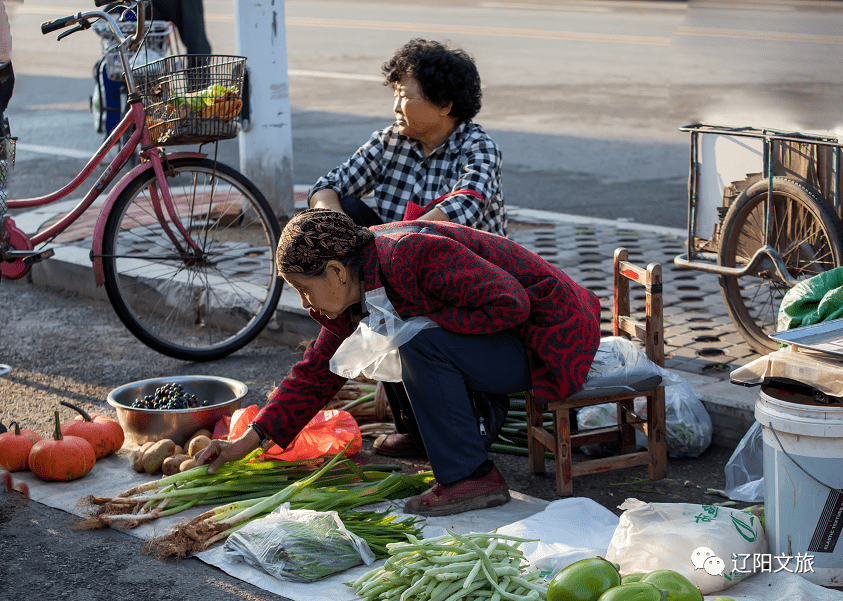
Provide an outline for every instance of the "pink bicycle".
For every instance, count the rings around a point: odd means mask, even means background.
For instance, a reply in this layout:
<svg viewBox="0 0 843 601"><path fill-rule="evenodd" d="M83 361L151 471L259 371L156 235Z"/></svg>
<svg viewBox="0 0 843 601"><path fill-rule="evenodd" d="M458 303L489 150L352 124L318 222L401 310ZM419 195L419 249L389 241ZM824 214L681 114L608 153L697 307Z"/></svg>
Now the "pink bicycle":
<svg viewBox="0 0 843 601"><path fill-rule="evenodd" d="M67 197L93 172L124 133L132 131L127 142L75 208L49 227L31 236L23 232L7 217L8 243L0 251L2 278L25 277L33 263L49 258L54 250L45 247L86 211L95 207L100 211L91 238L91 258L96 284L105 286L110 301L122 322L139 340L160 353L183 360L204 361L222 358L252 341L272 319L284 284L274 269L273 256L280 234L279 222L261 192L242 174L197 152L164 153L160 146L212 142L237 136L245 58L214 55L171 56L131 70L127 48L142 42L144 27L143 3L137 0L109 4L106 11L120 5L137 12L137 31L127 37L109 12L96 10L56 19L41 25L44 34L69 27L58 39L90 27L95 20L105 20L120 42L119 50L128 92L129 110L74 181L54 193L38 198L7 201L10 210L43 206ZM103 202L94 204L139 146L142 162L118 180ZM94 0L98 7L107 3Z"/></svg>

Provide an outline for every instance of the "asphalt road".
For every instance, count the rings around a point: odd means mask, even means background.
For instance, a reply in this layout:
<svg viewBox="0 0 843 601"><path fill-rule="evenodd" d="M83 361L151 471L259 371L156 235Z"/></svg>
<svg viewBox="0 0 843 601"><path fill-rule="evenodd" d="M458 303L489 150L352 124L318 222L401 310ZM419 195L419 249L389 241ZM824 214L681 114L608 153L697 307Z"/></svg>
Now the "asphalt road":
<svg viewBox="0 0 843 601"><path fill-rule="evenodd" d="M733 124L825 129L837 126L843 92L843 66L838 60L843 28L843 6L830 2L733 2L539 1L528 3L430 0L418 3L289 0L282 4L286 27L293 140L294 183L307 185L343 160L375 130L391 122L391 92L379 84L380 64L412 36L444 39L471 52L478 64L484 84L484 107L476 119L496 138L504 153L504 183L507 202L519 206L677 227L686 225L688 141L678 127L700 119ZM93 84L89 71L99 54L99 38L91 32L78 33L60 42L40 34L39 22L92 7L87 0L30 0L10 3L18 86L9 111L14 133L20 137L17 180L12 196L36 196L61 186L79 170L100 140L86 111ZM206 0L206 22L214 53L234 53L234 0ZM222 144L220 158L239 166L237 142Z"/></svg>

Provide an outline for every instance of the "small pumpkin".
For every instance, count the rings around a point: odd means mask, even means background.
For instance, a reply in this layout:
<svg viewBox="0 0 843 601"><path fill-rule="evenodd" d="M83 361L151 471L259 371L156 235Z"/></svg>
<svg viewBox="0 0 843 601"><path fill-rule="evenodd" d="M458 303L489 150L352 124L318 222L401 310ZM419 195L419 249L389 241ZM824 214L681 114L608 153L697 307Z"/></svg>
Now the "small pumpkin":
<svg viewBox="0 0 843 601"><path fill-rule="evenodd" d="M83 438L76 436L64 436L61 431L59 413L55 410L54 415L55 427L52 439L45 439L38 442L32 447L28 458L30 470L40 478L49 481L71 481L82 477L89 473L96 462L96 458L93 448L89 442Z"/></svg>
<svg viewBox="0 0 843 601"><path fill-rule="evenodd" d="M101 459L120 449L123 445L125 434L119 423L112 419L101 415L90 415L81 408L66 401L60 401L61 405L71 408L79 413L73 420L69 420L61 425L61 431L63 435L78 436L88 441L94 449L97 459Z"/></svg>
<svg viewBox="0 0 843 601"><path fill-rule="evenodd" d="M18 422L10 422L11 431L0 434L0 467L11 472L24 470L28 469L28 459L29 453L33 445L42 439L41 437L33 431L20 428Z"/></svg>

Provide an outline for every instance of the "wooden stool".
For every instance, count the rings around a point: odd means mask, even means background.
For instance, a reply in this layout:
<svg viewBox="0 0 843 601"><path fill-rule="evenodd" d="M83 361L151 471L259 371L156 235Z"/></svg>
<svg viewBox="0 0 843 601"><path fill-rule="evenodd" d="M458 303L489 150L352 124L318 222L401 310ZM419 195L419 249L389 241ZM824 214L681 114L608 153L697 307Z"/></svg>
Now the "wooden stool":
<svg viewBox="0 0 843 601"><path fill-rule="evenodd" d="M534 474L544 473L545 449L555 454L557 494L570 497L573 493L572 477L581 475L648 464L650 480L665 478L667 465L667 451L665 425L665 398L663 385L648 390L611 394L598 390L578 393L571 398L540 405L528 391L526 398L529 469ZM613 331L616 336L623 335L642 342L647 357L660 367L664 367L661 264L651 263L644 269L629 262L626 248L618 248L614 255L614 282ZM610 402L617 403L617 425L570 435L569 410ZM572 465L571 448L614 441L619 443L621 453L617 456L584 460ZM646 291L646 314L643 321L634 320L630 315L630 281L643 285ZM634 413L633 398L647 396L647 418ZM647 435L647 451L636 451L635 429ZM543 427L543 412L551 412L553 419L553 435Z"/></svg>

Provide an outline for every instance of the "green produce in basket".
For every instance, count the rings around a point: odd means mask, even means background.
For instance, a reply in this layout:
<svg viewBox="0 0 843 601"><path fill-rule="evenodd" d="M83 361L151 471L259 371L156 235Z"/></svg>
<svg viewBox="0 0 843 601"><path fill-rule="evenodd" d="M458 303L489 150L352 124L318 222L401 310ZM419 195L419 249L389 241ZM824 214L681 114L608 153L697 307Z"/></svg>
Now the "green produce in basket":
<svg viewBox="0 0 843 601"><path fill-rule="evenodd" d="M679 573L671 570L656 570L647 574L641 581L653 584L667 593L667 601L703 601L703 596L699 588L691 582L686 577Z"/></svg>
<svg viewBox="0 0 843 601"><path fill-rule="evenodd" d="M600 596L598 601L667 601L667 594L656 586L648 583L637 582L624 584L610 589Z"/></svg>
<svg viewBox="0 0 843 601"><path fill-rule="evenodd" d="M564 568L552 579L548 588L548 601L598 601L602 594L610 589L621 585L621 579L618 566L600 557L595 557L578 561Z"/></svg>
<svg viewBox="0 0 843 601"><path fill-rule="evenodd" d="M227 87L220 84L213 84L206 89L196 92L187 93L183 95L171 97L168 102L174 109L178 109L183 106L192 111L199 111L209 106L213 106L216 98L222 98L228 96L238 96L238 88L235 86Z"/></svg>
<svg viewBox="0 0 843 601"><path fill-rule="evenodd" d="M647 574L646 572L637 572L622 576L621 583L622 584L636 583L641 581Z"/></svg>

